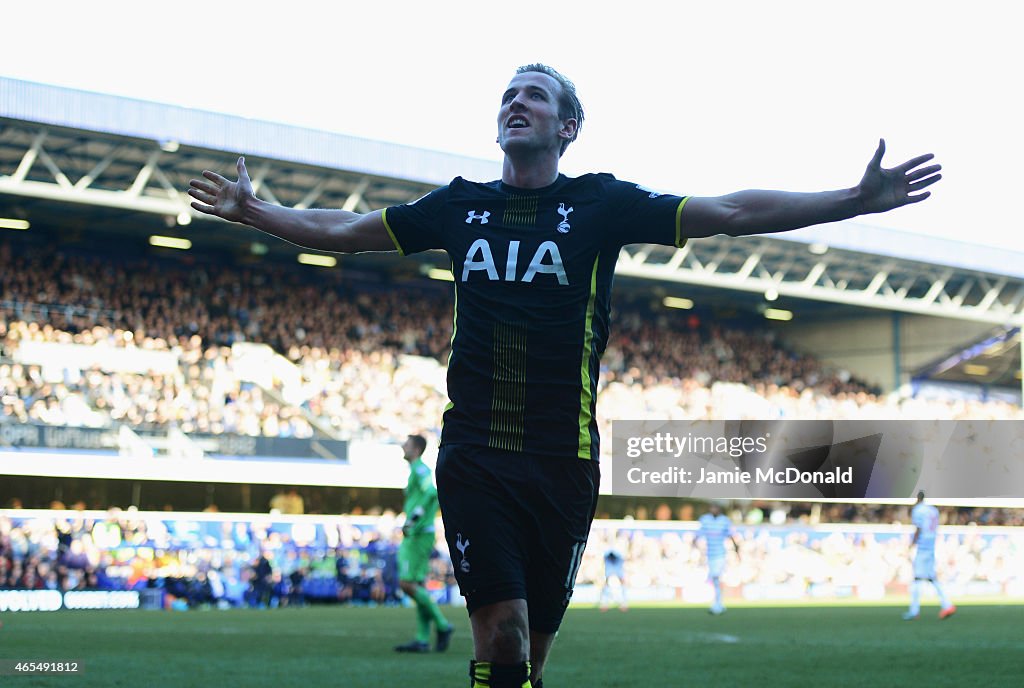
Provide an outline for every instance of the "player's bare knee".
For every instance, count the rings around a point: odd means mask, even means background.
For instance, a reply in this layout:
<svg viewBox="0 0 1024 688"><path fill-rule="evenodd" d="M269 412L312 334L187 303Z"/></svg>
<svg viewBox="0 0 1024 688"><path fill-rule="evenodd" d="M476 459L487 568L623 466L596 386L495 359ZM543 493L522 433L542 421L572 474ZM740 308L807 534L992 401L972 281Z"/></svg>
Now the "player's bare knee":
<svg viewBox="0 0 1024 688"><path fill-rule="evenodd" d="M500 604L478 609L472 618L477 660L504 663L516 663L528 660L530 649L529 635L525 610L516 605Z"/></svg>
<svg viewBox="0 0 1024 688"><path fill-rule="evenodd" d="M525 620L516 614L510 614L499 619L495 626L492 641L496 653L503 657L507 657L509 661L525 661L529 653L529 638Z"/></svg>

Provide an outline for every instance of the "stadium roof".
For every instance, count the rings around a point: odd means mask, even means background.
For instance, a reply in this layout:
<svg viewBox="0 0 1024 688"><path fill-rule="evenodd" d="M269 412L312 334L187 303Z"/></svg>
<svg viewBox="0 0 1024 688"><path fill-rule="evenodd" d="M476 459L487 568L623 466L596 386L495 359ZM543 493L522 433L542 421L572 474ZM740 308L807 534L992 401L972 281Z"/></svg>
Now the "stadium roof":
<svg viewBox="0 0 1024 688"><path fill-rule="evenodd" d="M445 184L458 175L473 179L494 179L501 175L499 163L299 127L197 110L178 106L46 85L0 77L0 117L22 120L159 142L265 158L411 181L435 186Z"/></svg>
<svg viewBox="0 0 1024 688"><path fill-rule="evenodd" d="M296 207L341 207L362 212L411 200L458 175L474 179L495 179L500 173L499 163L291 126L0 77L0 196L21 198L21 208L33 208L32 201L84 204L99 208L157 214L186 226L195 217L184 192L190 179L203 169L232 170L236 154L245 153L257 193L270 201ZM842 222L797 232L739 239L716 237L694 241L682 249L636 245L623 249L617 272L641 278L805 299L1004 325L1019 325L1024 311L1024 254L892 231L852 222ZM424 259L447 268L447 261Z"/></svg>

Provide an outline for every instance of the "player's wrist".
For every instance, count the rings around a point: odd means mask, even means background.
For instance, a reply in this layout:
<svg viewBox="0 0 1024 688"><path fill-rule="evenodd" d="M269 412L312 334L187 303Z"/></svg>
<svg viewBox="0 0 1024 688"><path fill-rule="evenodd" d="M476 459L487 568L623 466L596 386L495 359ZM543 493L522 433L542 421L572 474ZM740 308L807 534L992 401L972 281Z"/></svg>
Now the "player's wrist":
<svg viewBox="0 0 1024 688"><path fill-rule="evenodd" d="M241 216L239 221L244 224L258 228L262 227L262 219L265 215L265 210L266 202L259 200L252 192L243 196L239 202L239 207Z"/></svg>
<svg viewBox="0 0 1024 688"><path fill-rule="evenodd" d="M843 209L841 214L849 218L871 213L876 211L871 210L867 201L868 195L860 183L856 186L840 191L840 204Z"/></svg>

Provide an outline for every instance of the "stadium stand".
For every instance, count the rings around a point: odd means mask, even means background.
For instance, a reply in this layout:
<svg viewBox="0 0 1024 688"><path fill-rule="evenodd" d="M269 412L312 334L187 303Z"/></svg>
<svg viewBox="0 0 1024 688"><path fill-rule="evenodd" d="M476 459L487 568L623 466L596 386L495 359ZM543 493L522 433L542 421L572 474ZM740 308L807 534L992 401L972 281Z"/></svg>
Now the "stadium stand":
<svg viewBox="0 0 1024 688"><path fill-rule="evenodd" d="M0 244L0 335L4 346L0 367L4 417L53 425L107 427L123 422L139 430L165 430L172 424L186 432L310 438L320 429L334 437L393 440L423 429L436 437L445 398L442 366L450 333L448 296L396 287L383 291L351 281L316 285L297 268L276 266L210 271L147 259L123 260L49 252L21 254L15 244ZM911 399L881 394L842 371L830 371L814 358L788 351L768 332L728 329L652 312L647 303L636 301L621 306L605 359L599 408L603 418L775 418L1022 418L1021 409L1001 401ZM171 353L176 364L164 374L106 370L99 364L88 367L24 365L14 361L27 341ZM232 346L249 341L266 343L294 365L298 383L289 391L278 378L265 388L241 378ZM169 292L154 289L138 276L159 273L174 286ZM315 304L308 309L294 309L294 303Z"/></svg>
<svg viewBox="0 0 1024 688"><path fill-rule="evenodd" d="M5 405L10 415L47 424L97 426L123 421L138 429L157 430L175 422L185 431L308 437L314 432L307 418L320 420L341 436L402 437L414 428L436 428L444 402L443 371L403 356L445 359L451 333L449 297L405 288L372 291L370 285L353 283L316 284L299 269L273 266L238 269L222 266L216 272L147 259L121 260L56 252L21 254L11 243L0 247L0 329L6 359L13 360L25 342L66 343L171 352L179 359L174 370L162 375L67 367L44 375L40 367L7 363ZM708 390L713 382L757 386L767 394L782 388L798 395L807 390L826 395L870 395L868 387L845 374L829 372L812 357L789 352L768 334L710 327L653 313L638 301L624 307L606 357L604 383L612 414L621 406L661 413L684 395L697 418L719 410L692 407L701 397L694 388ZM260 388L239 379L231 346L244 342L266 343L293 363L301 376L301 405L272 403ZM141 275L159 274L174 288L156 291ZM284 393L279 379L273 391Z"/></svg>
<svg viewBox="0 0 1024 688"><path fill-rule="evenodd" d="M394 516L333 518L328 522L301 518L284 521L206 515L172 516L112 508L104 512L48 511L0 513L0 589L37 590L135 590L158 589L164 593L165 604L192 607L203 605L273 607L295 604L336 602L394 604L399 599L395 557L400 529L396 529ZM442 600L450 602L450 563L439 551L432 586Z"/></svg>
<svg viewBox="0 0 1024 688"><path fill-rule="evenodd" d="M394 513L373 517L250 517L241 515L195 514L173 515L114 508L107 511L0 511L0 589L39 590L159 590L167 607L232 606L270 607L323 603L394 604L398 601L395 561L398 533ZM806 518L758 524L737 510L740 556L727 568L725 583L730 595L748 599L877 598L905 593L912 575L907 554L911 532L908 506L892 507L887 523L809 523ZM602 579L602 553L613 538L625 545L627 573L640 598L703 602L708 590L694 521L597 520L580 572L578 602L590 602L594 588ZM1024 594L1024 534L1019 530L990 524L1021 525L1020 510L990 515L989 525L952 525L980 514L946 508L940 546L940 575L959 596L987 597ZM443 538L439 535L428 587L442 602L458 600ZM873 506L835 505L830 515L844 513L864 521L878 518ZM793 514L816 509L814 504L788 505Z"/></svg>

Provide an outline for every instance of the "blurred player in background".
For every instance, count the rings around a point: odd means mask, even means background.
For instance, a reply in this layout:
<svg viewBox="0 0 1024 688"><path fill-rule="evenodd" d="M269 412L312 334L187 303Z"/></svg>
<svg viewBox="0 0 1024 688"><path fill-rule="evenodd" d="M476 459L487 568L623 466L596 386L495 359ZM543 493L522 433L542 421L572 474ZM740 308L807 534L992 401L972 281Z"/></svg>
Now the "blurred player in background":
<svg viewBox="0 0 1024 688"><path fill-rule="evenodd" d="M909 610L902 616L906 621L918 618L920 611L920 595L923 582L928 581L933 585L939 597L941 606L938 619L946 619L955 613L956 607L949 600L936 578L935 553L936 538L939 519L939 512L935 505L924 504L925 492L919 491L917 501L911 512L911 521L916 527L911 546L917 546L913 564L914 578L911 588L911 598Z"/></svg>
<svg viewBox="0 0 1024 688"><path fill-rule="evenodd" d="M624 612L628 610L626 577L625 572L626 544L617 534L609 544L604 553L604 572L605 576L599 599L599 606L602 611L607 611L609 607L605 597L611 597L613 588L619 590L619 609Z"/></svg>
<svg viewBox="0 0 1024 688"><path fill-rule="evenodd" d="M497 102L497 141L504 154L501 179L483 183L457 178L416 201L364 214L349 211L287 208L257 199L242 158L237 161L237 182L210 171L189 182L193 209L247 225L307 248L330 252L397 251L404 255L442 248L451 258L456 292L456 322L448 371L448 396L437 468L439 495L448 543L473 630L472 685L493 688L539 688L544 666L570 600L597 504L600 454L596 407L600 361L609 337L611 289L620 247L639 242L682 247L688 239L718 235L742 236L783 231L890 210L928 198L927 187L940 179L938 164L921 167L934 156L922 155L891 169L881 168L885 144L881 140L859 183L848 188L812 193L748 190L717 197L667 195L602 173L571 178L559 172L560 157L577 137L585 116L573 82L549 66L533 63L519 68ZM417 116L432 117L463 104L466 94L453 92L444 74L431 74L437 98L416 105ZM660 116L636 124L637 143L685 160L685 150L665 151L665 133L679 126ZM622 97L643 99L627 90Z"/></svg>
<svg viewBox="0 0 1024 688"><path fill-rule="evenodd" d="M402 529L404 537L398 552L399 581L401 588L415 603L417 614L417 632L414 640L395 647L395 651L407 653L424 653L430 651L429 640L432 623L436 629L435 649L439 652L447 650L454 629L424 586L428 571L435 538L435 522L438 510L437 492L433 482L430 469L421 459L427 445L425 438L420 435L410 435L403 445L404 458L410 465L410 473L405 492L404 510L406 519Z"/></svg>
<svg viewBox="0 0 1024 688"><path fill-rule="evenodd" d="M709 579L712 584L714 592L714 601L709 610L710 614L719 615L726 611L723 600L721 577L724 570L726 557L725 540L730 539L737 555L739 558L739 548L730 519L723 513L721 507L717 503L712 503L709 512L699 518L700 528L698 535L705 541L705 545Z"/></svg>

